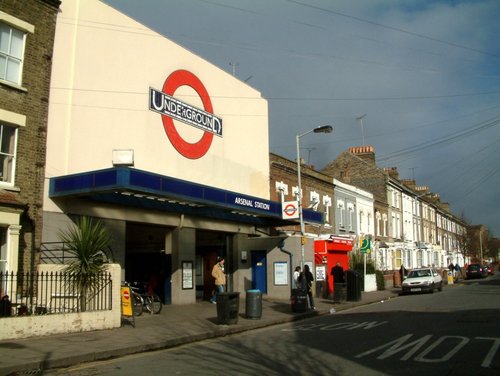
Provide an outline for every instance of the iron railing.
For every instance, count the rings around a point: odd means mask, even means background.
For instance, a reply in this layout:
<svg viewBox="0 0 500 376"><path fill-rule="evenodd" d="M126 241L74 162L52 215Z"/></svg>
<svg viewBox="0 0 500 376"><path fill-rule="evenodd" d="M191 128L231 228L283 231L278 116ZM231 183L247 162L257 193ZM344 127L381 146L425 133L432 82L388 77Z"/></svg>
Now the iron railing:
<svg viewBox="0 0 500 376"><path fill-rule="evenodd" d="M0 317L21 316L36 314L51 314L90 311L112 310L112 280L110 272L103 272L87 275L58 271L56 272L28 272L24 273L8 272L0 272ZM91 287L81 289L78 282L83 276Z"/></svg>
<svg viewBox="0 0 500 376"><path fill-rule="evenodd" d="M43 264L66 264L70 263L76 259L75 254L71 253L67 244L63 242L45 242L41 244L41 255L40 262Z"/></svg>
<svg viewBox="0 0 500 376"><path fill-rule="evenodd" d="M45 264L69 264L78 259L75 255L74 251L72 251L68 244L64 242L45 242L41 244L41 252L40 263ZM114 258L112 249L108 247L105 252L101 252L104 260L108 262L113 262Z"/></svg>

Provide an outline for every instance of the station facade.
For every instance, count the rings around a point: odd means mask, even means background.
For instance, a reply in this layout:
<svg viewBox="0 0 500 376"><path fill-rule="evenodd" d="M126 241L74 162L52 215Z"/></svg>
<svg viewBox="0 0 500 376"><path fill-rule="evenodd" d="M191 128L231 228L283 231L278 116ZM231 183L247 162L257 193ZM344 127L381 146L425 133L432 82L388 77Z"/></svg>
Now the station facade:
<svg viewBox="0 0 500 376"><path fill-rule="evenodd" d="M122 267L122 280L147 281L154 275L158 282L158 292L166 304L188 304L210 297L213 289L211 270L218 256L225 256L229 292L259 289L270 297L289 298L292 272L299 259L301 237L276 233L276 227L297 224L293 220L283 219L281 203L270 199L269 166L268 105L261 93L193 53L97 0L76 1L66 0L61 5L56 27L49 108L43 213L44 223L42 243L58 243L60 231L66 229L76 216L86 215L101 219L113 235L112 251L115 259ZM313 224L322 224L322 213L304 209L304 220ZM314 258L313 242L306 247L305 259L312 262Z"/></svg>

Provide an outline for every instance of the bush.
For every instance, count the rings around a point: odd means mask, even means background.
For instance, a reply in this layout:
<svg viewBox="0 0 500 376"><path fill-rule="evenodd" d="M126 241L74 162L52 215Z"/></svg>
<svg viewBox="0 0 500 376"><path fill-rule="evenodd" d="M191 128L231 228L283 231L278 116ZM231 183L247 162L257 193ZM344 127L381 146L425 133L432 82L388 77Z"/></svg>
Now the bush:
<svg viewBox="0 0 500 376"><path fill-rule="evenodd" d="M382 291L380 290L385 290L385 281L384 274L382 271L378 270L376 270L376 278L377 290Z"/></svg>

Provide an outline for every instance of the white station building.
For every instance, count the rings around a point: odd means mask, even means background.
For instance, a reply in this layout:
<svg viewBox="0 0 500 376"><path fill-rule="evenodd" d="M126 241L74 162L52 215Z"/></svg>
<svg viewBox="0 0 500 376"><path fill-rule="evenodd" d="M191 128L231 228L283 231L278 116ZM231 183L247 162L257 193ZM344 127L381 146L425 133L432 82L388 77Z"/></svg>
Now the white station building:
<svg viewBox="0 0 500 376"><path fill-rule="evenodd" d="M283 239L272 234L272 227L285 223L280 202L270 202L269 172L268 105L261 93L214 65L98 0L64 0L61 5L57 23L51 82L45 187L43 243L58 242L60 230L65 230L74 216L85 215L100 218L112 233L114 258L122 267L123 280L147 281L153 273L160 277L160 294L167 304L188 304L210 296L213 287L211 270L217 256L225 256L229 292L259 289L269 296L284 298L290 295L290 273L300 260L300 237ZM321 213L304 210L305 221L320 224L322 219ZM306 247L305 261L314 261L311 241Z"/></svg>

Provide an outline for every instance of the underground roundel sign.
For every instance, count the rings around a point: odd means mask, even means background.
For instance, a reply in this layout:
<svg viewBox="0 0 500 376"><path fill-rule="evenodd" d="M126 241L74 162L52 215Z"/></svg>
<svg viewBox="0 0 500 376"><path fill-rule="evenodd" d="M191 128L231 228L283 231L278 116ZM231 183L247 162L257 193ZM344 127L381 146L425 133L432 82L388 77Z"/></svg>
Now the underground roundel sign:
<svg viewBox="0 0 500 376"><path fill-rule="evenodd" d="M298 201L285 201L287 202L282 202L282 218L285 219L294 219L299 218L299 216Z"/></svg>
<svg viewBox="0 0 500 376"><path fill-rule="evenodd" d="M191 159L197 159L203 157L207 152L211 146L214 135L222 137L222 119L214 115L211 100L205 87L201 81L191 72L184 70L176 70L165 80L162 91L150 88L149 93L149 109L155 112L160 113L165 131L171 143L178 152L185 157ZM201 99L204 108L200 109L174 98L175 91L180 87L185 85L194 89ZM185 123L203 131L203 134L197 142L192 143L183 139L175 126L174 119Z"/></svg>

